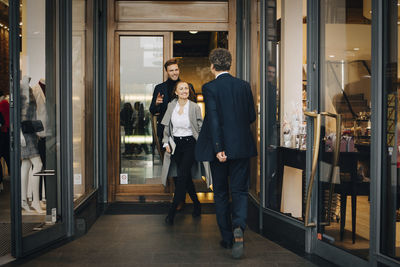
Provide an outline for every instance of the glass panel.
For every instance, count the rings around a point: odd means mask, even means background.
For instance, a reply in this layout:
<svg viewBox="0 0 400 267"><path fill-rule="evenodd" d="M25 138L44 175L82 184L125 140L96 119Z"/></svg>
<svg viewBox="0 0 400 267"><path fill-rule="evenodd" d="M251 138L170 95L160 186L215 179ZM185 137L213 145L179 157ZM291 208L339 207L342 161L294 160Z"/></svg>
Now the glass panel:
<svg viewBox="0 0 400 267"><path fill-rule="evenodd" d="M58 147L59 137L59 123L58 96L57 87L46 83L50 80L54 82L54 77L47 77L46 74L53 73L54 65L53 59L47 57L46 48L46 29L45 25L46 11L46 0L26 0L21 2L21 38L22 48L20 53L21 73L21 150L21 194L23 235L46 228L59 221L61 212L59 206L57 193L59 189L59 173L59 155Z"/></svg>
<svg viewBox="0 0 400 267"><path fill-rule="evenodd" d="M384 4L387 16L385 18L384 24L386 36L383 36L387 42L387 47L384 65L386 69L384 70L385 76L383 89L384 93L383 101L384 113L383 119L386 130L386 134L383 141L383 166L385 166L382 172L382 200L381 210L382 214L381 227L382 242L381 243L381 252L400 261L400 120L399 99L400 63L399 22L399 8L400 2L396 1L385 1Z"/></svg>
<svg viewBox="0 0 400 267"><path fill-rule="evenodd" d="M321 2L321 39L320 50L321 66L320 111L342 115L342 123L337 130L335 120L327 117L322 120L319 183L319 218L318 231L321 239L363 258L367 258L369 254L370 214L369 190L370 186L370 134L371 124L370 119L371 101L371 13L366 8L361 1L325 0ZM340 141L339 158L336 166L332 165L335 144Z"/></svg>
<svg viewBox="0 0 400 267"><path fill-rule="evenodd" d="M202 95L202 86L215 78L210 71L209 52L215 48L224 48L228 49L228 32L222 31L218 32L204 31L179 31L173 33L174 42L173 49L173 57L178 59L180 73L179 78L192 84L195 91L195 100L202 110L204 116L205 106ZM198 192L198 197L201 202L211 202L213 198L211 189L207 187L205 180L199 179L194 179L193 182L194 183L196 192Z"/></svg>
<svg viewBox="0 0 400 267"><path fill-rule="evenodd" d="M251 73L250 82L255 104L258 112L260 105L260 0L252 0L250 14L258 14L251 17L251 38L250 36L251 44ZM251 194L257 199L261 198L260 197L260 156L251 159L251 168L249 192ZM256 143L257 148L261 147L260 146L260 113L258 113L257 119L255 123L251 125Z"/></svg>
<svg viewBox="0 0 400 267"><path fill-rule="evenodd" d="M94 123L93 119L94 109L94 94L93 71L93 0L72 0L72 18L73 22L72 33L72 84L73 126L73 159L74 181L74 200L76 206L88 194L94 190L94 161Z"/></svg>
<svg viewBox="0 0 400 267"><path fill-rule="evenodd" d="M304 220L305 208L305 191L306 124L303 112L306 106L306 75L307 25L306 21L307 9L307 0L278 0L273 4L268 4L267 14L271 19L267 21L267 51L269 60L266 72L267 86L265 94L266 110L266 129L265 133L266 137L266 179L265 183L266 207L283 213L300 220Z"/></svg>
<svg viewBox="0 0 400 267"><path fill-rule="evenodd" d="M149 109L153 91L155 86L163 81L163 37L159 36L120 36L120 122L121 126L120 129L121 140L120 147L121 154L120 179L120 184L161 184L161 165L160 156L153 145L152 125Z"/></svg>
<svg viewBox="0 0 400 267"><path fill-rule="evenodd" d="M1 225L0 230L0 257L10 253L11 251L11 234L10 193L10 181L9 168L10 166L9 135L9 73L9 14L8 1L2 1L0 4L0 126L0 204L0 221Z"/></svg>

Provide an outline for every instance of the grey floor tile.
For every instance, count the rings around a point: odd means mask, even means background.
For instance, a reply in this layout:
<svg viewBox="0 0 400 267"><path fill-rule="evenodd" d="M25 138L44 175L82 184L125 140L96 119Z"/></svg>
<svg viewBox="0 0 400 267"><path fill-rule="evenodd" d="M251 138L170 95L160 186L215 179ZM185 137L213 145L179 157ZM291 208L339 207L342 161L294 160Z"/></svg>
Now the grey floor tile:
<svg viewBox="0 0 400 267"><path fill-rule="evenodd" d="M314 266L313 264L291 252L268 240L258 234L247 229L245 233L245 254L241 260L236 260L231 257L231 251L220 247L220 234L213 214L202 215L200 219L195 220L188 214L178 214L174 226L168 226L164 224L164 215L105 215L100 217L86 235L63 246L48 252L22 265L27 266L93 266L97 267L106 266L143 266L147 267L158 266L174 267L183 266L193 267L202 266L265 266L269 267L304 266Z"/></svg>

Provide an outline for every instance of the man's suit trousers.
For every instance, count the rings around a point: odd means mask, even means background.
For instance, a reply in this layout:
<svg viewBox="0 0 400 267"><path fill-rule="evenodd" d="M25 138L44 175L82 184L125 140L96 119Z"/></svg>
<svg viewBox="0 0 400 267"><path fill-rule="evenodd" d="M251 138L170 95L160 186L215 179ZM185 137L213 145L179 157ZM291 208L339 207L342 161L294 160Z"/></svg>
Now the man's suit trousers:
<svg viewBox="0 0 400 267"><path fill-rule="evenodd" d="M216 159L210 163L213 179L213 187L217 221L223 240L230 243L233 239L233 228L241 227L244 231L246 227L247 213L249 180L249 166L250 162L249 158L242 159L228 160L223 163L220 162ZM229 204L229 192L231 192L232 200L232 209Z"/></svg>

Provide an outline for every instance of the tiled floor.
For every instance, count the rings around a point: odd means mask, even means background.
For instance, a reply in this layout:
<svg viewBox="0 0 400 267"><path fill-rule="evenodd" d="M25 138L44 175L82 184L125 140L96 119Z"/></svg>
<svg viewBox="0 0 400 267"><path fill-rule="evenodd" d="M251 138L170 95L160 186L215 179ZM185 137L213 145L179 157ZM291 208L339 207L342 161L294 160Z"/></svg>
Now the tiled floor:
<svg viewBox="0 0 400 267"><path fill-rule="evenodd" d="M316 266L305 259L281 247L250 230L245 231L245 256L240 260L235 260L231 258L230 250L223 249L219 245L220 236L214 214L205 214L199 219L194 219L188 214L178 214L172 227L163 224L165 215L104 215L99 218L86 235L61 247L57 248L27 262L14 263L10 266L97 266L188 266L272 266L276 267L287 266Z"/></svg>

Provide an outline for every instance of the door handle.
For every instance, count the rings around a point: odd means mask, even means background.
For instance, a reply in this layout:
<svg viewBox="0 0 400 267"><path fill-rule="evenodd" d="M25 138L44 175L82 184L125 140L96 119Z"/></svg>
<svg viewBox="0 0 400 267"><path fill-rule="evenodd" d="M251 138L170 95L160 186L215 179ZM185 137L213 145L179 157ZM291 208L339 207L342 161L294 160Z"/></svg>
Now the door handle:
<svg viewBox="0 0 400 267"><path fill-rule="evenodd" d="M311 199L311 195L313 187L315 176L318 161L319 151L320 140L321 130L321 114L319 114L315 111L305 111L304 114L309 117L312 117L314 121L314 144L313 149L312 168L308 186L307 191L306 207L304 223L306 227L314 227L316 226L315 222L309 222L309 218Z"/></svg>
<svg viewBox="0 0 400 267"><path fill-rule="evenodd" d="M334 188L333 178L334 172L335 167L338 166L339 160L340 151L341 129L341 124L342 116L343 115L326 112L322 112L321 115L331 117L335 119L336 121L336 141L334 149L332 164L330 167L329 174L329 196L327 214L328 218L327 222L322 222L319 224L329 226L331 222L331 217L332 209L331 211L332 204L332 200Z"/></svg>
<svg viewBox="0 0 400 267"><path fill-rule="evenodd" d="M306 227L315 227L317 223L313 222L309 222L309 217L311 200L311 196L317 168L320 148L321 128L321 116L333 117L336 121L336 142L334 151L333 162L330 169L329 174L330 189L329 190L328 215L328 225L330 224L332 195L333 194L334 184L332 183L333 179L334 169L338 164L340 148L341 130L341 115L333 113L327 112L321 112L320 114L315 111L305 111L304 113L305 115L314 119L314 141L312 163L312 168L308 186L307 191L306 205L306 209L304 223Z"/></svg>

